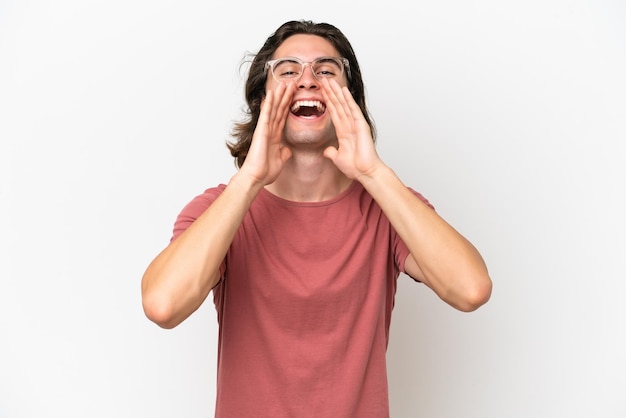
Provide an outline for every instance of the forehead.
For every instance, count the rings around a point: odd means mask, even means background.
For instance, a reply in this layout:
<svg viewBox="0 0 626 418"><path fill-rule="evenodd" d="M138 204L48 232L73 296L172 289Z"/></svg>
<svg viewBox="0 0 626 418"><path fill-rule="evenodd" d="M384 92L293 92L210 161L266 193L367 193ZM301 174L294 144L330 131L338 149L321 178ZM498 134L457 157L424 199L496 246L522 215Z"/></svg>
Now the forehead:
<svg viewBox="0 0 626 418"><path fill-rule="evenodd" d="M296 57L305 61L309 61L322 56L339 56L338 52L330 42L324 38L316 35L304 34L296 34L286 39L276 50L273 55L273 58L290 57Z"/></svg>

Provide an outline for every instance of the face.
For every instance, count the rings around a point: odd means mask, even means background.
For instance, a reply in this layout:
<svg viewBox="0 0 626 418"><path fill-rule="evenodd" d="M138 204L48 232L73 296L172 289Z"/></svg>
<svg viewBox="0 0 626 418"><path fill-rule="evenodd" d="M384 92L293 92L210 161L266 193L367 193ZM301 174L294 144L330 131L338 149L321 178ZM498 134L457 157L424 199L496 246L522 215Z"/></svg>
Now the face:
<svg viewBox="0 0 626 418"><path fill-rule="evenodd" d="M311 65L306 65L300 78L296 81L296 88L292 101L291 111L287 118L284 133L284 142L293 147L300 145L306 145L310 146L317 145L325 147L336 142L336 133L322 96L322 86L318 78L323 77L321 72L317 79L313 73ZM323 38L315 35L299 34L287 38L277 49L272 58L295 57L304 62L312 62L319 57L341 57L337 51L330 42ZM279 83L268 73L266 90L274 90ZM347 82L346 71L335 79L341 86L346 86Z"/></svg>

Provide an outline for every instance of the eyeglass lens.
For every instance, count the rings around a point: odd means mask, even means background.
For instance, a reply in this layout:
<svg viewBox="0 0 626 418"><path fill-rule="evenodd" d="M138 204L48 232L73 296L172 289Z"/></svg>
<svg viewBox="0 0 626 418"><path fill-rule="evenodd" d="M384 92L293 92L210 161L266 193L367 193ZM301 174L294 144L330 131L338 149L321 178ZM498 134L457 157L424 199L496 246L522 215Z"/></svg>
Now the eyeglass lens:
<svg viewBox="0 0 626 418"><path fill-rule="evenodd" d="M310 65L313 73L316 78L333 78L342 74L343 68L342 62L337 59L330 57L325 58L320 58L310 63L305 63L292 59L279 59L273 66L273 73L276 78L281 79L299 79L303 74L305 65Z"/></svg>

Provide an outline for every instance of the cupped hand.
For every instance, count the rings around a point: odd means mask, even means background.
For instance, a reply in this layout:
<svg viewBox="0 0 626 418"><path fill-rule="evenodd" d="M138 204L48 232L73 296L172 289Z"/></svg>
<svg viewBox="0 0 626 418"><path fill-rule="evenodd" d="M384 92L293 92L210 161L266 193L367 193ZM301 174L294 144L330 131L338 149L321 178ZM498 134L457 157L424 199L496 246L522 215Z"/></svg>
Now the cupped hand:
<svg viewBox="0 0 626 418"><path fill-rule="evenodd" d="M337 147L330 146L325 149L324 156L332 161L347 177L358 180L362 177L372 175L383 163L376 152L371 130L360 108L352 96L347 87L342 87L334 80L323 79L322 84L322 92L327 108L330 113L337 137L338 142Z"/></svg>
<svg viewBox="0 0 626 418"><path fill-rule="evenodd" d="M279 83L276 89L267 91L266 96L261 104L260 113L256 128L254 132L250 147L244 163L239 171L252 177L255 181L265 185L274 182L284 167L286 162L292 155L292 151L282 143L282 135L295 87L295 83Z"/></svg>

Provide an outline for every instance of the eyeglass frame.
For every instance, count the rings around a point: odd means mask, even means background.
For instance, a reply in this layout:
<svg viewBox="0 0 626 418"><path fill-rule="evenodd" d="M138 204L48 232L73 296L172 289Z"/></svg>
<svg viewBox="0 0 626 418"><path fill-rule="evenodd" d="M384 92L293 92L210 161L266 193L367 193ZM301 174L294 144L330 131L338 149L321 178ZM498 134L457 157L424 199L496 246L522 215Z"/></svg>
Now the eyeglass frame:
<svg viewBox="0 0 626 418"><path fill-rule="evenodd" d="M278 62L284 60L291 60L298 63L302 65L302 71L299 77L291 80L296 82L300 80L304 74L305 67L308 66L312 69L312 65L318 61L323 60L329 60L327 59L338 60L342 64L341 68L342 72L338 75L341 75L345 73L348 80L352 79L351 78L350 67L348 58L343 57L323 56L317 58L310 62L306 62L296 57L283 57L271 60L265 61L264 69L266 73L270 71L275 81L281 82L274 73L274 65ZM321 81L313 71L311 71L313 75L316 80Z"/></svg>

